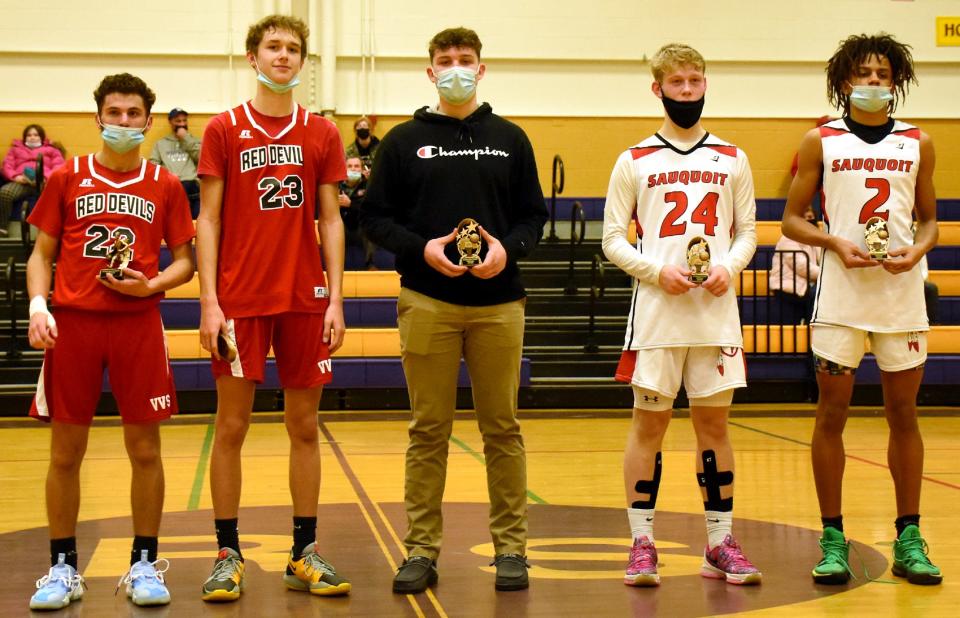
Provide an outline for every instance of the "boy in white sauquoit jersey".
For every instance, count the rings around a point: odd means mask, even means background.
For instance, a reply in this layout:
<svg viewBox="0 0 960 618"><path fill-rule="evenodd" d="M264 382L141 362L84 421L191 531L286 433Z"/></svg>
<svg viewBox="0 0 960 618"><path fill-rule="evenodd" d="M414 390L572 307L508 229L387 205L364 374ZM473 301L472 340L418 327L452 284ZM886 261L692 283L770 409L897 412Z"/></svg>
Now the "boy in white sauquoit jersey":
<svg viewBox="0 0 960 618"><path fill-rule="evenodd" d="M316 417L323 385L332 380L331 354L341 345L344 333L342 299L343 227L338 204L339 182L346 178L342 142L333 123L307 112L292 99L307 52L307 28L300 19L273 14L250 26L246 41L246 57L258 80L255 98L212 118L204 134L198 171L201 178L201 211L197 221L197 249L201 296L200 344L212 354L218 397L215 438L211 454L210 483L219 553L211 575L202 586L202 598L213 603L238 600L244 585L244 564L237 531L241 486L241 449L249 427L256 383L263 382L267 355L272 346L284 395L284 419L290 442L289 481L293 505L293 544L283 580L288 588L323 596L348 594L351 584L317 553L316 533L320 475L319 429ZM217 350L220 335L234 342L236 359L223 358Z"/></svg>
<svg viewBox="0 0 960 618"><path fill-rule="evenodd" d="M624 347L616 378L634 387L634 413L624 458L624 477L633 542L624 581L627 585L652 586L660 584L653 530L655 504L661 475L661 447L681 380L688 394L697 442L697 478L703 494L708 538L700 574L735 584L758 584L762 573L749 562L732 536L733 479L734 457L726 428L734 388L746 386L742 336L732 279L747 265L756 248L754 191L748 160L742 150L706 132L700 123L706 86L704 58L695 50L683 44L669 44L660 49L651 60L653 94L662 100L666 112L661 130L620 155L611 175L605 209L603 245L605 256L635 279ZM700 284L691 282L687 248L696 237L704 238L709 249L709 277ZM627 239L631 220L638 226L636 248Z"/></svg>
<svg viewBox="0 0 960 618"><path fill-rule="evenodd" d="M842 436L857 369L867 340L880 368L886 416L889 428L888 460L895 487L897 514L893 574L916 584L940 584L941 571L927 559L926 544L919 532L919 507L924 450L917 420L916 400L926 358L928 321L925 310L923 278L917 264L936 243L938 234L933 176L935 158L932 142L925 133L890 116L911 82L916 82L910 47L882 34L852 36L843 41L826 68L830 101L844 111L844 117L807 133L800 145L799 170L790 189L782 227L785 236L823 248L822 270L812 320L812 343L820 392L812 445L813 468L823 525L822 560L811 572L815 582L827 584L845 584L850 577L841 510L842 481L845 457ZM875 216L887 221L888 258L870 259L864 232ZM804 222L802 213L822 178L825 199L823 213L826 232ZM911 217L915 211L918 222L916 240L911 237Z"/></svg>

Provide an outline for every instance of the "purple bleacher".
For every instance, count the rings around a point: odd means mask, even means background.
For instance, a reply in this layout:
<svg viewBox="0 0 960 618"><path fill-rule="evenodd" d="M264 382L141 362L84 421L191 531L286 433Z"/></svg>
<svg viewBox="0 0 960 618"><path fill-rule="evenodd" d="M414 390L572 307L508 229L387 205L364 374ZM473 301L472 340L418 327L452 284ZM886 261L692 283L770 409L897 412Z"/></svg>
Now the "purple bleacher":
<svg viewBox="0 0 960 618"><path fill-rule="evenodd" d="M782 311L774 298L770 296L762 297L740 296L740 315L742 324L776 324L783 323L780 312ZM938 323L944 325L960 325L960 297L952 296L941 296L938 300Z"/></svg>
<svg viewBox="0 0 960 618"><path fill-rule="evenodd" d="M806 354L772 355L762 354L747 354L746 358L748 382L813 380L812 357ZM956 384L960 369L960 355L934 354L927 357L922 384L929 385L945 385ZM856 384L880 384L880 374L873 354L866 354L856 373ZM960 395L956 402L960 404Z"/></svg>
<svg viewBox="0 0 960 618"><path fill-rule="evenodd" d="M957 383L957 378L960 374L960 355L945 355L940 354L928 356L925 366L922 384L938 384L945 385ZM880 372L873 354L866 354L856 373L856 384L880 384ZM960 405L960 395L954 403Z"/></svg>
<svg viewBox="0 0 960 618"><path fill-rule="evenodd" d="M927 254L928 268L932 270L960 270L960 246L936 246ZM755 254L747 265L746 269L766 270L770 268L772 253L774 249L774 245L759 245Z"/></svg>
<svg viewBox="0 0 960 618"><path fill-rule="evenodd" d="M334 379L326 388L406 388L400 357L389 358L333 358ZM216 388L209 361L205 359L177 360L171 362L175 383L178 391L197 390L212 390ZM267 389L281 388L275 361L269 358L266 363L264 381L256 388ZM521 367L520 386L527 386L531 385L531 374L530 359L521 358ZM458 387L470 387L470 382L465 363L461 362ZM102 387L103 392L110 390L107 374L105 372Z"/></svg>
<svg viewBox="0 0 960 618"><path fill-rule="evenodd" d="M573 202L579 201L584 210L586 221L598 221L603 219L604 197L560 197L556 198L557 212L556 216L558 221L569 221ZM757 221L781 221L786 200L782 198L756 198L757 210ZM937 219L944 221L960 221L960 199L937 199ZM549 208L549 196L547 202Z"/></svg>
<svg viewBox="0 0 960 618"><path fill-rule="evenodd" d="M369 327L391 327L396 326L396 298L349 298L344 300L344 317L346 324L350 327L362 326ZM200 308L199 299L164 299L160 304L161 314L165 327L172 329L199 328Z"/></svg>
<svg viewBox="0 0 960 618"><path fill-rule="evenodd" d="M350 246L345 249L345 261L344 268L349 271L360 270L366 270L366 266L364 256L362 250L358 247ZM380 270L385 270L389 271L395 269L395 260L393 254L385 250L378 248L374 255L374 265ZM165 246L160 249L159 266L161 270L169 266L172 260L169 249Z"/></svg>

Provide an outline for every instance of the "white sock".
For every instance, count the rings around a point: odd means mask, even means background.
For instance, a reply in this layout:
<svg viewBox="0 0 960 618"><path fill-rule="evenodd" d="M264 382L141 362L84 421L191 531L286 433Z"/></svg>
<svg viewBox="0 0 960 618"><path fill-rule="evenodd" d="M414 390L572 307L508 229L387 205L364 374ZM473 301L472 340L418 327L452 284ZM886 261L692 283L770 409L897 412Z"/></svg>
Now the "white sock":
<svg viewBox="0 0 960 618"><path fill-rule="evenodd" d="M721 544L727 535L732 533L732 511L725 512L706 510L705 513L706 527L708 538L708 547L711 549Z"/></svg>
<svg viewBox="0 0 960 618"><path fill-rule="evenodd" d="M645 535L651 543L654 543L653 529L654 525L654 517L655 509L644 509L628 508L627 512L632 534L632 538L635 540Z"/></svg>

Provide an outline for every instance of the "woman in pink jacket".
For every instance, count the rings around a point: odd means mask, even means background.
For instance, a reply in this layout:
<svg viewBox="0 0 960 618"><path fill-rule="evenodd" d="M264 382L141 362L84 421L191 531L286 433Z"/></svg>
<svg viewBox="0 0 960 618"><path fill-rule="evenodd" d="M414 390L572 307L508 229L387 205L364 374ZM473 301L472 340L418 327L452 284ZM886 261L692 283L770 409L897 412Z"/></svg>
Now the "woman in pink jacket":
<svg viewBox="0 0 960 618"><path fill-rule="evenodd" d="M792 324L808 323L811 318L816 283L820 272L819 257L815 248L782 236L775 247L768 278L768 287L773 293L774 301L771 313L771 323ZM817 225L812 207L808 206L804 218L813 225Z"/></svg>
<svg viewBox="0 0 960 618"><path fill-rule="evenodd" d="M43 169L45 178L49 178L53 171L65 162L62 153L46 139L45 131L40 125L30 124L23 130L22 140L14 140L3 162L3 177L9 181L0 188L0 236L7 236L9 218L13 205L36 193L36 170L38 154L43 156Z"/></svg>

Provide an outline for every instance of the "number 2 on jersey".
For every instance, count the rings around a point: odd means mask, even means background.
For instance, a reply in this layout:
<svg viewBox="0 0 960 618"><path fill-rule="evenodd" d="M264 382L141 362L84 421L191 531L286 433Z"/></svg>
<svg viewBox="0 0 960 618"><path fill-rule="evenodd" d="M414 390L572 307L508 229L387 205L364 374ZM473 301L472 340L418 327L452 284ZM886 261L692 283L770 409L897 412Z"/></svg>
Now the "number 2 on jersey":
<svg viewBox="0 0 960 618"><path fill-rule="evenodd" d="M84 244L83 255L86 257L107 259L109 255L108 250L110 246L114 244L113 233L118 232L127 238L131 251L136 238L134 232L129 228L121 226L112 229L102 224L94 224L87 228L85 235L92 238Z"/></svg>
<svg viewBox="0 0 960 618"><path fill-rule="evenodd" d="M679 191L671 191L664 195L665 202L674 204L673 208L667 213L661 225L660 232L660 238L671 236L681 235L686 232L686 221L677 223L678 219L683 216L688 207L688 199L686 193ZM694 209L690 217L691 222L703 225L705 235L714 236L716 227L719 221L716 212L719 194L714 191L706 194L699 204Z"/></svg>
<svg viewBox="0 0 960 618"><path fill-rule="evenodd" d="M880 217L887 221L889 217L889 210L879 211L879 208L885 205L890 196L890 187L889 180L885 178L867 178L865 181L865 188L877 190L877 194L866 202L860 211L859 224L866 224L869 219L876 216Z"/></svg>
<svg viewBox="0 0 960 618"><path fill-rule="evenodd" d="M304 199L302 182L299 176L291 174L281 180L274 177L265 177L260 180L258 188L263 191L259 198L261 210L273 210L286 206L290 208L299 208L303 203ZM285 196L279 194L284 188L288 190Z"/></svg>

